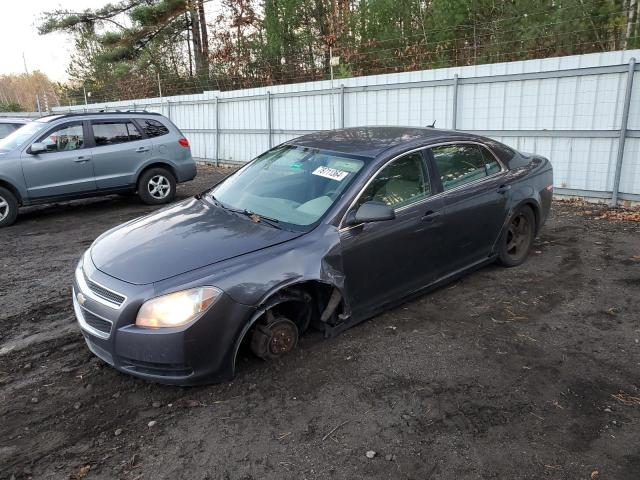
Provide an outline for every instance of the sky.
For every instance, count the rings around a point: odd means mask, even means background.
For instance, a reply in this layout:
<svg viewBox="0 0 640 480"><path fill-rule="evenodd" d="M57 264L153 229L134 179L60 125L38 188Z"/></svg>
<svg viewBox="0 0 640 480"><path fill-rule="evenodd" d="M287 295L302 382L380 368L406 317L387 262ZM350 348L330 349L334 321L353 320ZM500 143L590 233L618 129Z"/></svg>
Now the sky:
<svg viewBox="0 0 640 480"><path fill-rule="evenodd" d="M63 81L67 79L66 71L73 48L73 40L71 35L54 33L43 36L39 35L35 26L38 22L42 12L54 10L59 8L82 11L87 8L95 8L103 6L109 0L2 0L4 9L0 18L0 75L12 73L25 73L23 58L24 54L29 72L36 70L40 70L56 81ZM14 6L7 8L9 2Z"/></svg>

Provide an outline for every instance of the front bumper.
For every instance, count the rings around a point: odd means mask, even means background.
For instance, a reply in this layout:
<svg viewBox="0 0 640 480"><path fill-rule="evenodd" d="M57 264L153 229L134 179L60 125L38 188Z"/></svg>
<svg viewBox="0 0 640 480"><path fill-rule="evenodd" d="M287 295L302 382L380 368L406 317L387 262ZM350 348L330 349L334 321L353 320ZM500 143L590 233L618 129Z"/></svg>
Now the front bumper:
<svg viewBox="0 0 640 480"><path fill-rule="evenodd" d="M194 385L230 380L233 376L236 347L243 328L254 312L253 308L234 301L223 293L213 306L196 320L182 327L153 329L137 327L134 322L138 311L144 301L156 295L152 286L132 285L101 273L85 260L85 264L75 275L73 287L73 302L75 314L88 347L93 354L120 371L160 383L182 385ZM126 299L118 306L98 295L90 288L89 283L119 294Z"/></svg>

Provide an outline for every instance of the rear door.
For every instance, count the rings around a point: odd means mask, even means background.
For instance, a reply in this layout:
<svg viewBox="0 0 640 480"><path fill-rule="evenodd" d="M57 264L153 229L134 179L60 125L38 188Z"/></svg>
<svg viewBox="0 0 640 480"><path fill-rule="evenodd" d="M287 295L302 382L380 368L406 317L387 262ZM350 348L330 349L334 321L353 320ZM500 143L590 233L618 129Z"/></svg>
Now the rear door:
<svg viewBox="0 0 640 480"><path fill-rule="evenodd" d="M46 144L47 151L32 155L27 148L22 154L21 162L27 188L30 198L37 198L50 197L92 191L96 189L92 159L92 150L88 146L86 141L88 126L83 120L65 123L54 127L38 138L37 142Z"/></svg>
<svg viewBox="0 0 640 480"><path fill-rule="evenodd" d="M91 120L91 128L94 144L94 168L97 187L101 189L106 189L130 186L135 184L137 168L151 157L151 141L144 138L140 130L131 120L119 119L111 120Z"/></svg>
<svg viewBox="0 0 640 480"><path fill-rule="evenodd" d="M441 184L444 207L444 224L442 240L444 246L443 259L446 262L448 273L464 268L489 256L507 215L507 199L510 187L505 183L506 170L484 146L474 143L457 143L432 147L429 151L432 156L432 161Z"/></svg>

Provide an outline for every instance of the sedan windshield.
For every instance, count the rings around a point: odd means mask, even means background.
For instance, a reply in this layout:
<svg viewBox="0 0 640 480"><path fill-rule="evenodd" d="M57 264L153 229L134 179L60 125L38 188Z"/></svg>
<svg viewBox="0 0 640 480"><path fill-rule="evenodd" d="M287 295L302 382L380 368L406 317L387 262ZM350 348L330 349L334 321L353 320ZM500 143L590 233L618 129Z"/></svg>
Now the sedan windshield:
<svg viewBox="0 0 640 480"><path fill-rule="evenodd" d="M317 222L341 195L365 163L357 158L339 155L321 150L291 146L283 146L265 153L214 188L210 194L214 200L226 207L246 213L254 213L265 218L298 226L308 226Z"/></svg>
<svg viewBox="0 0 640 480"><path fill-rule="evenodd" d="M35 133L45 128L46 124L41 122L36 121L27 124L16 130L0 141L0 151L11 151L21 146Z"/></svg>

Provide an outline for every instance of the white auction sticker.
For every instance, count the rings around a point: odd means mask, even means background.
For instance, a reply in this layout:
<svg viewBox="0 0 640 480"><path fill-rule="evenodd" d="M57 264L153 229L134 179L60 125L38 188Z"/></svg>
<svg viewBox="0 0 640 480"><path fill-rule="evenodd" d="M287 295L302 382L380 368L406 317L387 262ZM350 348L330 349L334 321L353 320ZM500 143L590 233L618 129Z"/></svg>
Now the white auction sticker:
<svg viewBox="0 0 640 480"><path fill-rule="evenodd" d="M348 177L349 172L344 171L331 168L323 166L320 166L313 171L312 174L338 181L342 181L347 175Z"/></svg>

